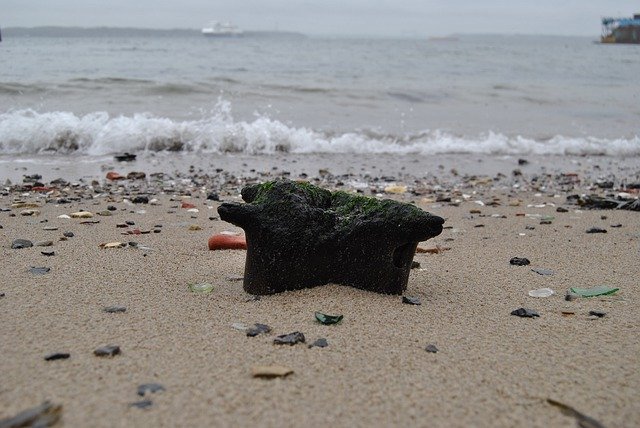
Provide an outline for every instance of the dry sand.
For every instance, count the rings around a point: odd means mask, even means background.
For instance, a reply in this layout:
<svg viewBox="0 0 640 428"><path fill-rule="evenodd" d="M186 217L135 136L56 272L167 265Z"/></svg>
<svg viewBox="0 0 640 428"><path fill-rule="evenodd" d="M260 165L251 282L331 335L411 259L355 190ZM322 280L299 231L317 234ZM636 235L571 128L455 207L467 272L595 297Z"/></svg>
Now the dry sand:
<svg viewBox="0 0 640 428"><path fill-rule="evenodd" d="M582 211L566 203L565 193L509 189L484 183L454 194L469 193L458 206L433 202L428 196L393 195L447 219L444 232L420 247L451 247L440 254L415 254L422 268L412 270L406 294L422 299L420 307L401 303L401 298L332 285L249 300L238 279L243 273L245 251L207 251L207 239L215 232L240 230L213 217L218 203L205 200L206 192L193 191L191 200L200 210L196 214L180 208L178 195L158 194L158 205L127 204L121 195L84 199L67 204L46 203L35 193L5 192L0 207L7 209L16 198L41 204L39 217L20 216L20 209L0 213L2 270L0 308L0 420L48 400L64 406L61 426L279 426L504 426L575 426L574 420L546 402L549 397L571 406L610 427L640 427L640 326L638 269L640 230L640 213L625 211ZM567 288L606 285L621 288L615 296L564 301ZM330 342L327 348L273 345L274 336L295 331L303 331L309 344L322 336ZM251 377L252 366L279 364L295 370L287 378L268 380ZM95 217L99 224L79 224L84 220L56 218L82 209L97 213L110 205L118 208L111 217ZM149 409L131 408L129 404L143 399L136 394L138 384L159 383L167 390L146 396L154 402ZM161 223L161 233L124 236L116 224L131 219L143 231ZM271 325L273 333L250 338L230 325L258 323ZM314 311L345 315L340 325L324 326L314 320ZM92 355L97 346L119 344L123 354L107 359ZM11 250L12 240L54 241L54 246ZM100 249L99 243L135 241L152 249ZM189 292L188 283L209 282L215 286L210 295ZM541 318L529 319L509 315L519 306L538 310ZM528 290L550 287L557 293L549 298L528 297ZM44 361L44 356L53 352L70 352L68 360ZM511 266L508 261L515 256L530 258L531 266ZM52 268L47 275L32 275L28 270L32 265ZM126 313L104 313L104 306L126 305ZM552 268L554 275L541 277L530 268ZM607 234L585 234L592 226L605 227ZM496 196L499 206L480 206L475 200L490 201ZM606 311L604 318L591 319L589 310ZM542 215L555 216L551 224L539 224ZM75 235L64 242L57 239L67 230ZM436 344L438 353L425 352L427 344ZM53 258L41 255L41 250L55 250ZM556 206L566 206L570 212L556 213ZM58 226L58 231L44 231L44 226ZM231 191L223 200L237 199ZM519 197L519 206L507 205ZM203 229L188 230L193 223Z"/></svg>

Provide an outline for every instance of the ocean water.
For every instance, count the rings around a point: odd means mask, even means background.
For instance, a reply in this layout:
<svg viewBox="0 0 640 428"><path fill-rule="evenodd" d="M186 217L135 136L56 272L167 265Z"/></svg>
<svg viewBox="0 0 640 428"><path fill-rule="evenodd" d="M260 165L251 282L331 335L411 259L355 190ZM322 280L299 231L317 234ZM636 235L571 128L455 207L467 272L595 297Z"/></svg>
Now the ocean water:
<svg viewBox="0 0 640 428"><path fill-rule="evenodd" d="M319 38L296 35L257 34L239 38L218 39L182 33L147 36L12 37L5 32L0 48L0 156L66 155L103 156L118 152L179 152L256 155L279 153L388 153L424 155L451 154L512 155L540 154L640 157L640 48L636 46L609 46L597 44L591 38L528 36L458 36L444 40Z"/></svg>

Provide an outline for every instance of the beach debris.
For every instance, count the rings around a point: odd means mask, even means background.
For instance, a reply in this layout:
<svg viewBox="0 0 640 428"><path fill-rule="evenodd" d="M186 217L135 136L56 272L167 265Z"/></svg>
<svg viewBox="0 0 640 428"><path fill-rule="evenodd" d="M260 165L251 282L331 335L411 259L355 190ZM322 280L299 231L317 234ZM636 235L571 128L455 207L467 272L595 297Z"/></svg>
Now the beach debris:
<svg viewBox="0 0 640 428"><path fill-rule="evenodd" d="M606 312L598 310L593 310L589 311L589 316L592 316L597 318L601 318L605 316L606 316Z"/></svg>
<svg viewBox="0 0 640 428"><path fill-rule="evenodd" d="M290 345L294 345L297 343L305 343L305 337L303 333L297 331L295 332L278 336L274 340L274 344L282 345L285 344Z"/></svg>
<svg viewBox="0 0 640 428"><path fill-rule="evenodd" d="M596 286L589 288L584 288L574 287L570 288L570 292L580 297L594 297L615 294L620 288L614 288L606 286Z"/></svg>
<svg viewBox="0 0 640 428"><path fill-rule="evenodd" d="M107 345L98 348L94 350L94 355L100 357L112 357L121 353L121 350L119 346L115 345Z"/></svg>
<svg viewBox="0 0 640 428"><path fill-rule="evenodd" d="M564 415L575 418L577 423L579 427L584 428L604 428L604 425L595 419L582 413L578 411L572 407L560 402L553 399L548 398L547 401L550 404L559 408Z"/></svg>
<svg viewBox="0 0 640 428"><path fill-rule="evenodd" d="M93 218L94 216L94 214L88 211L78 211L80 212L75 212L70 214L71 218Z"/></svg>
<svg viewBox="0 0 640 428"><path fill-rule="evenodd" d="M210 237L208 241L208 246L209 250L221 250L230 249L247 250L247 244L245 238L241 236L234 236L223 234L217 234Z"/></svg>
<svg viewBox="0 0 640 428"><path fill-rule="evenodd" d="M114 306L108 306L103 308L103 311L107 313L122 313L126 312L127 308L124 306L116 305L112 305Z"/></svg>
<svg viewBox="0 0 640 428"><path fill-rule="evenodd" d="M550 269L542 268L532 268L531 270L536 273L540 275L545 276L553 275L554 273L554 271Z"/></svg>
<svg viewBox="0 0 640 428"><path fill-rule="evenodd" d="M190 231L197 231L202 230L202 227L198 225L192 224L188 227L189 232Z"/></svg>
<svg viewBox="0 0 640 428"><path fill-rule="evenodd" d="M440 254L451 249L450 247L444 247L437 245L436 247L432 248L427 248L417 247L416 249L416 253L436 254Z"/></svg>
<svg viewBox="0 0 640 428"><path fill-rule="evenodd" d="M106 174L106 179L113 181L122 180L123 180L127 177L125 177L114 171L111 171Z"/></svg>
<svg viewBox="0 0 640 428"><path fill-rule="evenodd" d="M34 427L42 428L54 426L60 419L62 415L63 406L54 404L48 401L46 401L38 406L26 410L19 413L15 416L0 420L0 428L11 428Z"/></svg>
<svg viewBox="0 0 640 428"><path fill-rule="evenodd" d="M218 208L221 219L244 229L248 248L244 284L246 293L263 295L323 285L332 282L387 294L402 294L407 285L411 263L418 243L441 234L444 219L430 214L413 205L390 200L380 200L339 191L333 192L305 183L283 179L244 187L241 192L244 203L223 203Z"/></svg>
<svg viewBox="0 0 640 428"><path fill-rule="evenodd" d="M553 290L549 288L540 288L542 289L537 289L529 291L528 294L529 296L534 297L542 298L549 297L554 294Z"/></svg>
<svg viewBox="0 0 640 428"><path fill-rule="evenodd" d="M181 207L181 208L186 209L191 209L196 208L196 205L195 205L191 203L186 202L182 202Z"/></svg>
<svg viewBox="0 0 640 428"><path fill-rule="evenodd" d="M433 344L429 344L425 347L425 351L429 352L430 353L436 353L438 352L438 348Z"/></svg>
<svg viewBox="0 0 640 428"><path fill-rule="evenodd" d="M207 194L207 200L220 201L219 194L215 192L211 192Z"/></svg>
<svg viewBox="0 0 640 428"><path fill-rule="evenodd" d="M123 153L114 155L114 159L119 162L133 161L136 160L136 156L137 155L126 152Z"/></svg>
<svg viewBox="0 0 640 428"><path fill-rule="evenodd" d="M615 198L606 198L595 195L571 195L567 197L567 203L574 203L584 208L591 209L614 209L623 210L640 211L640 199L633 198L620 195Z"/></svg>
<svg viewBox="0 0 640 428"><path fill-rule="evenodd" d="M401 185L389 185L384 188L384 192L390 194L402 194L407 192L407 186Z"/></svg>
<svg viewBox="0 0 640 428"><path fill-rule="evenodd" d="M45 256L54 256L55 254L55 252L53 251L41 251L41 254Z"/></svg>
<svg viewBox="0 0 640 428"><path fill-rule="evenodd" d="M260 334L266 334L272 331L271 327L265 324L256 323L253 327L246 329L246 335L249 337L254 337Z"/></svg>
<svg viewBox="0 0 640 428"><path fill-rule="evenodd" d="M595 227L593 227L586 230L586 233L592 234L597 233L607 233L607 230L603 228Z"/></svg>
<svg viewBox="0 0 640 428"><path fill-rule="evenodd" d="M193 283L188 285L190 291L196 293L206 294L210 293L213 289L214 287L212 284L204 282L205 283Z"/></svg>
<svg viewBox="0 0 640 428"><path fill-rule="evenodd" d="M526 266L531 264L531 262L527 259L523 257L512 257L510 261L509 259L509 264L511 264L515 266Z"/></svg>
<svg viewBox="0 0 640 428"><path fill-rule="evenodd" d="M141 409L146 409L152 406L153 404L152 400L148 399L144 400L143 400L135 402L129 403L129 407L133 407Z"/></svg>
<svg viewBox="0 0 640 428"><path fill-rule="evenodd" d="M269 378L285 377L295 372L290 368L285 366L275 365L271 365L269 366L256 366L252 367L251 371L253 377L264 378L271 379Z"/></svg>
<svg viewBox="0 0 640 428"><path fill-rule="evenodd" d="M48 354L44 357L45 361L52 361L57 360L66 359L70 358L70 353L58 352L54 352L56 353L52 353Z"/></svg>
<svg viewBox="0 0 640 428"><path fill-rule="evenodd" d="M540 317L539 313L534 310L525 308L519 308L517 309L512 311L511 314L520 317L527 317L529 318Z"/></svg>
<svg viewBox="0 0 640 428"><path fill-rule="evenodd" d="M103 243L99 244L99 247L105 249L118 248L122 248L126 247L127 244L122 242L111 242L107 243Z"/></svg>
<svg viewBox="0 0 640 428"><path fill-rule="evenodd" d="M318 347L323 348L328 346L328 342L326 338L319 338L309 345L308 346L309 348Z"/></svg>
<svg viewBox="0 0 640 428"><path fill-rule="evenodd" d="M336 324L340 322L343 318L343 315L329 315L319 312L315 312L315 319L322 324L327 325Z"/></svg>
<svg viewBox="0 0 640 428"><path fill-rule="evenodd" d="M420 299L416 297L406 296L402 296L402 303L412 305L421 305L421 303Z"/></svg>
<svg viewBox="0 0 640 428"><path fill-rule="evenodd" d="M35 275L42 275L46 274L50 272L51 268L47 267L30 267L29 272Z"/></svg>
<svg viewBox="0 0 640 428"><path fill-rule="evenodd" d="M12 243L11 248L14 249L20 249L29 248L33 246L33 242L25 239L15 239Z"/></svg>
<svg viewBox="0 0 640 428"><path fill-rule="evenodd" d="M53 245L53 241L49 240L45 241L38 241L34 243L34 246L39 247L46 247L51 246Z"/></svg>
<svg viewBox="0 0 640 428"><path fill-rule="evenodd" d="M158 392L162 392L166 390L164 386L160 384L156 383L148 383L146 384L142 384L137 387L137 394L142 397L143 397L148 393L154 394L154 393Z"/></svg>

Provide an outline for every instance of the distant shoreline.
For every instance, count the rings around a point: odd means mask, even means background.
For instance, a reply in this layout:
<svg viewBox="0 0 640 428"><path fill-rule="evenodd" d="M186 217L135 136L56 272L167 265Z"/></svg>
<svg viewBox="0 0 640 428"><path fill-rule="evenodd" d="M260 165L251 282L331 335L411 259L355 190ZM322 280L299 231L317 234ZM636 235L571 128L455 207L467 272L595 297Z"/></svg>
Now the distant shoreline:
<svg viewBox="0 0 640 428"><path fill-rule="evenodd" d="M151 29L128 27L70 27L48 26L40 26L38 27L7 27L2 29L2 33L5 38L18 37L202 37L201 29ZM307 36L301 33L284 31L245 31L241 37L297 37L302 38Z"/></svg>

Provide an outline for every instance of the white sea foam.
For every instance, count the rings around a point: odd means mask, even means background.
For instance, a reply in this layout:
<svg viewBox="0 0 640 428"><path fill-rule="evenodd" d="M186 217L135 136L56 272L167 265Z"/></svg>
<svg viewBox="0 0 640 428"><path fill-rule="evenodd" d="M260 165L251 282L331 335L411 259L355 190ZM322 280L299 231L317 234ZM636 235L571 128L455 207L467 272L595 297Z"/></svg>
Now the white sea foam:
<svg viewBox="0 0 640 428"><path fill-rule="evenodd" d="M305 128L296 128L264 116L258 116L252 122L234 120L228 105L222 102L213 114L198 120L178 121L146 114L112 117L102 111L80 116L67 112L52 112L40 113L33 110L15 110L0 114L0 154L32 154L44 152L79 153L94 156L127 151L180 151L203 152L232 152L252 154L267 154L277 152L308 153L411 153L428 155L450 153L495 154L504 155L547 154L629 156L640 156L640 137L609 139L590 137L569 137L557 136L543 141L519 136L513 137L491 132L473 137L463 137L436 130L404 135L392 135L363 131L331 135Z"/></svg>

